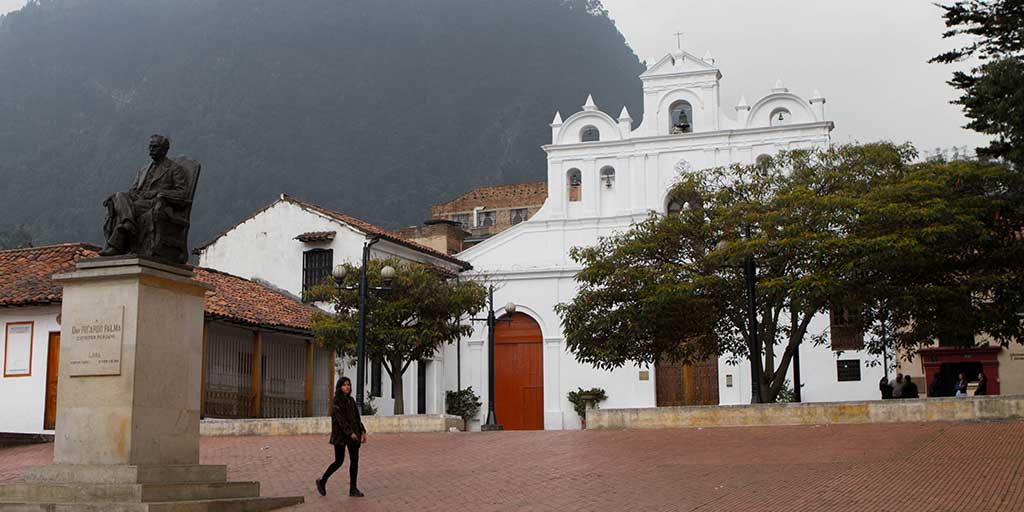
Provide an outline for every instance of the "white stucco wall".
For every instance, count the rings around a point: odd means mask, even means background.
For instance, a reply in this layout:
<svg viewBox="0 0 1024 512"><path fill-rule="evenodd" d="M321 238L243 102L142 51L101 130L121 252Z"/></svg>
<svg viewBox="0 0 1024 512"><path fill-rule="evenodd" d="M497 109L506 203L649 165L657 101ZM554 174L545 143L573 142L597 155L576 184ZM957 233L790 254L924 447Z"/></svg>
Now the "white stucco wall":
<svg viewBox="0 0 1024 512"><path fill-rule="evenodd" d="M0 371L0 432L33 434L54 433L43 429L48 353L49 333L61 331L57 320L60 306L44 306L46 307L0 308L0 369L6 354L3 340L9 322L33 322L33 333L31 367L31 376L17 377L3 377Z"/></svg>
<svg viewBox="0 0 1024 512"><path fill-rule="evenodd" d="M882 357L869 354L865 351L833 352L828 345L816 345L805 343L800 346L801 392L802 402L836 402L881 399L878 384L883 375ZM743 359L734 364L725 356L719 359L719 394L720 404L726 405L750 403L751 395L749 360ZM838 382L836 361L840 359L854 359L860 361L861 377L859 381ZM808 330L808 337L828 331L829 321L827 314L818 314L812 321ZM777 363L780 359L785 347L779 344L775 350ZM791 387L794 381L792 363L787 374ZM733 375L733 386L727 386L728 375Z"/></svg>

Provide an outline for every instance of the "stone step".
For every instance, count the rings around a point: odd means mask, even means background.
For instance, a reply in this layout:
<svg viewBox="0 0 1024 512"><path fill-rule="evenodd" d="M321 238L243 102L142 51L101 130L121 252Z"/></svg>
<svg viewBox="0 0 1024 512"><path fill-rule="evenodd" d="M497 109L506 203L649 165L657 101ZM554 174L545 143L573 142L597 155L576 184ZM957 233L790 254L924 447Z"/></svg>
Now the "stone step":
<svg viewBox="0 0 1024 512"><path fill-rule="evenodd" d="M263 512L298 505L304 502L303 497L254 497L250 498L199 500L190 501L151 503L96 502L90 503L0 503L0 512Z"/></svg>
<svg viewBox="0 0 1024 512"><path fill-rule="evenodd" d="M29 467L24 471L24 479L29 482L73 482L115 484L176 483L227 482L227 465L86 465L54 464L52 465Z"/></svg>
<svg viewBox="0 0 1024 512"><path fill-rule="evenodd" d="M117 484L48 483L30 483L0 484L0 502L41 502L45 503L92 502L154 502L221 499L230 498L250 498L259 496L259 482L169 483Z"/></svg>

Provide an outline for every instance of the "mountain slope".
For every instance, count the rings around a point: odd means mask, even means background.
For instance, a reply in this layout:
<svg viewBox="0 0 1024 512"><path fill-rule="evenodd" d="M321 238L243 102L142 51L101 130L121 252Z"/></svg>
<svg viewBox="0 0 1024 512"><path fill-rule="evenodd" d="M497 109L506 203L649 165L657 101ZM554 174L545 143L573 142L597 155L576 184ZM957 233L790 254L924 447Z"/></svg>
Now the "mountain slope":
<svg viewBox="0 0 1024 512"><path fill-rule="evenodd" d="M127 188L138 168L147 163L146 146L151 132L170 135L173 154L189 154L204 164L193 220L192 243L199 243L284 191L388 227L417 223L426 216L430 204L451 198L476 185L542 179L546 171L541 145L550 142L549 122L555 110L575 112L590 92L602 107L615 115L624 103L638 120L642 111L638 74L644 69L596 0L218 0L40 0L0 19L0 183L0 232L26 226L37 243L66 240L100 241L104 198L113 191Z"/></svg>

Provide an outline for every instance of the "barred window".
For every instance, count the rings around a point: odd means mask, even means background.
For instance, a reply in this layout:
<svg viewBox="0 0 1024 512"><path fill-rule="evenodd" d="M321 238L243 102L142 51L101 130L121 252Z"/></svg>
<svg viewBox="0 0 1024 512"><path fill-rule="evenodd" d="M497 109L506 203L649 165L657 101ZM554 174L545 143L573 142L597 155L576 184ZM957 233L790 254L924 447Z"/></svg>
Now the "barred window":
<svg viewBox="0 0 1024 512"><path fill-rule="evenodd" d="M864 334L859 309L847 306L835 306L830 309L830 333L831 347L833 351L860 350L864 348Z"/></svg>
<svg viewBox="0 0 1024 512"><path fill-rule="evenodd" d="M496 217L496 211L482 211L478 213L478 223L479 227L490 227L495 225Z"/></svg>
<svg viewBox="0 0 1024 512"><path fill-rule="evenodd" d="M470 226L470 215L465 213L455 214L451 215L451 220L459 224L465 228Z"/></svg>
<svg viewBox="0 0 1024 512"><path fill-rule="evenodd" d="M311 287L322 283L325 278L331 274L333 259L333 250L329 249L311 249L303 253L303 291L305 292Z"/></svg>
<svg viewBox="0 0 1024 512"><path fill-rule="evenodd" d="M837 360L837 380L841 382L852 381L861 381L860 359L850 359L848 360Z"/></svg>
<svg viewBox="0 0 1024 512"><path fill-rule="evenodd" d="M528 209L524 208L518 208L510 210L510 224L515 225L519 223L524 222L528 219Z"/></svg>

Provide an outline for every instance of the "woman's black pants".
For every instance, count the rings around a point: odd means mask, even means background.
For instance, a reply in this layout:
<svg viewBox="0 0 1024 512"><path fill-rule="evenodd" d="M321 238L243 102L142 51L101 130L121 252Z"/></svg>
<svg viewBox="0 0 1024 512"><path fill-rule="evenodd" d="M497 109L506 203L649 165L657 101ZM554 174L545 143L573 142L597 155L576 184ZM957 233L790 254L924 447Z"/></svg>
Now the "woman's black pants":
<svg viewBox="0 0 1024 512"><path fill-rule="evenodd" d="M325 485L332 474L342 466L345 458L345 447L348 447L350 458L350 489L356 488L357 477L358 473L359 447L359 443L347 443L343 445L334 445L335 459L327 468L321 479Z"/></svg>

